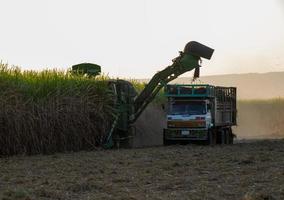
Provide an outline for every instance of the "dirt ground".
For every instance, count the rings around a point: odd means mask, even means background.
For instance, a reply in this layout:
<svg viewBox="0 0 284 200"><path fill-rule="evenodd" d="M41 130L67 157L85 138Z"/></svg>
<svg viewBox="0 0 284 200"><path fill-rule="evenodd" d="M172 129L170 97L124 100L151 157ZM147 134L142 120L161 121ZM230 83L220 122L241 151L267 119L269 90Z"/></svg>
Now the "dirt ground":
<svg viewBox="0 0 284 200"><path fill-rule="evenodd" d="M38 200L49 199L217 199L236 199L253 200L284 199L284 140L263 140L238 143L230 146L208 146L194 145L159 147L152 147L136 149L102 150L95 151L49 155L25 156L18 156L7 158L0 158L0 200L14 199L29 200L34 199Z"/></svg>

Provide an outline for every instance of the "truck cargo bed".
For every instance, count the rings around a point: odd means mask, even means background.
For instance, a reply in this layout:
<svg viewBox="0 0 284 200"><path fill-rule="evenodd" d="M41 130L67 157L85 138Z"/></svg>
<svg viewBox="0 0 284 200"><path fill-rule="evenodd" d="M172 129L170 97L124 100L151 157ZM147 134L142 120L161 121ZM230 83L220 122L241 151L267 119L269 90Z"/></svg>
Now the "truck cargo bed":
<svg viewBox="0 0 284 200"><path fill-rule="evenodd" d="M237 112L236 107L236 88L232 87L216 87L214 88L215 96L215 100L214 104L215 108L213 109L215 118L215 126L224 126L228 125L229 126L236 125L236 116Z"/></svg>

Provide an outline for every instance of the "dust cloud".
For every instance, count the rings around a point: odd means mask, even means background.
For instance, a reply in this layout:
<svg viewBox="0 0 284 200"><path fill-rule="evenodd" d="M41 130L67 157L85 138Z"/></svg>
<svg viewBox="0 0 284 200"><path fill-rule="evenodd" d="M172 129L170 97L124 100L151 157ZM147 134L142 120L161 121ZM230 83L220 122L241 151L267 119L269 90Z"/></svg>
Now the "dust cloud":
<svg viewBox="0 0 284 200"><path fill-rule="evenodd" d="M163 143L163 130L166 126L166 114L165 112L160 105L156 104L150 104L144 111L139 118L135 124L135 129L134 146L137 147L153 146L158 145L162 145Z"/></svg>
<svg viewBox="0 0 284 200"><path fill-rule="evenodd" d="M198 81L202 84L209 84L217 86L237 87L238 100L247 99L268 99L275 98L284 97L284 72L271 72L269 73L260 73L238 74L219 75L209 76L202 76ZM184 84L190 84L191 77L181 77L173 81L173 83Z"/></svg>
<svg viewBox="0 0 284 200"><path fill-rule="evenodd" d="M195 81L196 84L209 84L217 86L237 87L237 94L238 100L247 99L266 99L277 98L281 97L284 98L284 71L280 72L258 73L236 74L213 75L209 76L202 76L202 70L206 70L201 67L201 77ZM187 77L180 77L176 79L171 82L173 84L192 84L192 75ZM138 82L145 82L145 83L149 82L149 79L137 79Z"/></svg>
<svg viewBox="0 0 284 200"><path fill-rule="evenodd" d="M284 101L279 99L280 100L274 99L276 100L258 101L245 101L239 102L238 107L238 126L234 127L234 131L239 139L264 139L269 138L271 139L284 138Z"/></svg>
<svg viewBox="0 0 284 200"><path fill-rule="evenodd" d="M284 138L284 100L265 100L263 101L242 101L238 103L238 125L232 129L238 138L236 139L273 139ZM150 104L142 114L138 120L135 124L136 133L134 139L134 147L140 147L162 145L163 130L166 126L166 113L162 110L161 106L154 104Z"/></svg>

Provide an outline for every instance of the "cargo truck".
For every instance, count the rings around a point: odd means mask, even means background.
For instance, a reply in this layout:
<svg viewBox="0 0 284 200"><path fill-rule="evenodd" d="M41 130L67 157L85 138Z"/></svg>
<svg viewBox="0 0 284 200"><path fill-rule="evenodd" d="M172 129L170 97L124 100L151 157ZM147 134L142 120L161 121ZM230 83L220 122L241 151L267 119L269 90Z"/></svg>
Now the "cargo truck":
<svg viewBox="0 0 284 200"><path fill-rule="evenodd" d="M167 145L175 143L186 143L192 141L202 141L207 144L232 144L235 136L232 131L232 126L237 125L236 117L237 113L236 104L236 87L223 87L204 84L200 85L193 84L185 85L169 85L171 84L165 86L165 94L168 100L167 111L167 128L164 129L163 139L164 145Z"/></svg>

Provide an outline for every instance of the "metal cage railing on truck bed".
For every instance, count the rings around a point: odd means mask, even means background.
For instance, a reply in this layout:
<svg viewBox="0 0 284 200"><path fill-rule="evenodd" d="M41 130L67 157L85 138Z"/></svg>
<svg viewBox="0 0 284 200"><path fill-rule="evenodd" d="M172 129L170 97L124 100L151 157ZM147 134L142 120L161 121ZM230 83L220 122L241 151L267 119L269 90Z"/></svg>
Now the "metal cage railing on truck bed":
<svg viewBox="0 0 284 200"><path fill-rule="evenodd" d="M165 96L170 97L206 97L204 98L213 97L211 98L215 97L215 87L211 85L205 84L194 85L190 84L177 84L173 85L166 85L164 89L165 93Z"/></svg>
<svg viewBox="0 0 284 200"><path fill-rule="evenodd" d="M235 125L237 124L237 120L236 118L237 114L236 103L237 98L236 89L235 87L224 87L216 86L214 90L216 100L216 104L215 117L216 124L221 126L224 125Z"/></svg>

